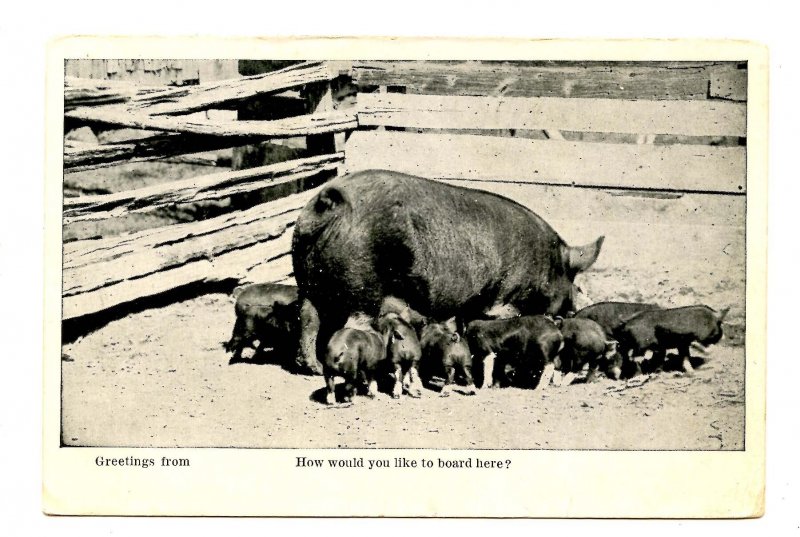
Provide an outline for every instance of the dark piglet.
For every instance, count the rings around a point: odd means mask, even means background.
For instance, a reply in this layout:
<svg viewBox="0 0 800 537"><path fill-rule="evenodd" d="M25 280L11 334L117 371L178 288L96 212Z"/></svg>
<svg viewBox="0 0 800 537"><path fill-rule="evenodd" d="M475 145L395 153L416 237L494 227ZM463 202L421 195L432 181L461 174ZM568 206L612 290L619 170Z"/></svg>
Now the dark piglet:
<svg viewBox="0 0 800 537"><path fill-rule="evenodd" d="M472 373L472 355L465 339L460 336L457 330L455 319L453 318L447 321L439 323L429 323L422 329L421 340L423 359L421 372L424 380L429 382L434 375L443 375L445 380L440 395L444 397L449 396L456 381L456 374L461 374L467 386L464 393L468 395L474 395L476 390Z"/></svg>
<svg viewBox="0 0 800 537"><path fill-rule="evenodd" d="M401 310L400 313L391 312L382 314L378 319L375 327L382 335L386 343L387 358L391 361L394 379L392 394L394 398L399 398L403 391L414 397L420 397L422 393L422 386L419 373L419 364L423 353L416 332L410 323L410 315L408 310Z"/></svg>
<svg viewBox="0 0 800 537"><path fill-rule="evenodd" d="M608 338L615 338L617 330L624 325L624 320L638 313L649 310L660 309L659 305L633 302L600 302L584 308L575 313L574 318L583 319L590 319L600 325Z"/></svg>
<svg viewBox="0 0 800 537"><path fill-rule="evenodd" d="M367 395L373 399L377 394L377 380L386 357L386 339L370 325L369 319L358 317L351 317L343 328L335 332L327 343L323 366L323 372L327 388L326 404L335 404L335 376L342 376L345 381L345 389L344 402L350 402L359 386L367 385Z"/></svg>
<svg viewBox="0 0 800 537"><path fill-rule="evenodd" d="M417 334L420 334L422 329L428 321L428 319L415 310L411 309L407 303L403 300L393 296L390 296L383 299L379 312L378 317L379 318L392 313L399 315L402 319L413 327Z"/></svg>
<svg viewBox="0 0 800 537"><path fill-rule="evenodd" d="M694 373L690 360L690 346L695 342L705 346L719 342L723 335L722 323L730 308L726 308L718 312L707 306L698 305L678 308L644 311L626 320L624 326L618 330L621 351L626 360L643 356L646 351L653 351L654 368L658 367L663 360L667 350L677 348L683 371L690 375Z"/></svg>
<svg viewBox="0 0 800 537"><path fill-rule="evenodd" d="M240 362L243 349L249 346L254 348L257 352L266 348L273 348L275 352L294 357L298 345L300 329L298 291L297 287L278 284L254 284L244 288L237 297L235 305L236 320L231 338L224 346L227 352L233 352L231 363ZM254 347L257 340L258 348Z"/></svg>
<svg viewBox="0 0 800 537"><path fill-rule="evenodd" d="M562 382L566 385L570 384L577 372L581 371L587 363L589 367L586 378L587 383L592 381L598 369L602 368L609 377L619 379L621 375L622 358L617 351L617 341L607 339L606 333L599 323L587 318L569 318L565 319L557 319L556 324L559 328L564 340L564 345L556 362L560 362L560 367L565 376Z"/></svg>
<svg viewBox="0 0 800 537"><path fill-rule="evenodd" d="M468 323L465 336L477 362L483 362L483 376L481 387L515 385L522 387L534 387L537 391L542 389L551 381L554 370L554 360L563 344L563 339L560 332L552 320L542 315L533 315L500 320L478 320Z"/></svg>
<svg viewBox="0 0 800 537"><path fill-rule="evenodd" d="M486 312L505 304L522 314L563 313L573 308L575 275L591 266L599 255L603 238L581 247L568 245L543 219L515 201L483 191L473 190L390 171L373 170L360 172L331 180L302 210L294 228L292 250L293 266L303 302L301 310L303 328L299 360L307 368L315 371L321 344L354 312L361 311L377 318L382 300L390 295L402 299L423 316L438 320L458 316L466 321L485 317Z"/></svg>

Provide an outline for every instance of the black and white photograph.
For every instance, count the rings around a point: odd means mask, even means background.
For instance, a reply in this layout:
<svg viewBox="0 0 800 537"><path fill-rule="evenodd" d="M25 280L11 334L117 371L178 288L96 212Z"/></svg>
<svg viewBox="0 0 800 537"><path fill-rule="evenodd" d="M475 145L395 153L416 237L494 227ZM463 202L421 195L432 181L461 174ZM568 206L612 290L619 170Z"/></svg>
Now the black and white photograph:
<svg viewBox="0 0 800 537"><path fill-rule="evenodd" d="M495 449L510 452L746 452L751 398L764 390L747 379L753 359L763 364L762 343L749 347L748 296L762 287L765 262L749 252L752 211L748 162L753 61L728 55L642 59L533 57L405 59L226 57L215 58L64 57L63 67L63 128L58 448L121 448L126 466L164 465L123 450L170 448L166 464L182 465L182 448L280 451L295 462L292 450L313 450L320 460L336 455L344 464L399 465L393 450L434 456L439 469L510 467L513 459L491 455Z"/></svg>

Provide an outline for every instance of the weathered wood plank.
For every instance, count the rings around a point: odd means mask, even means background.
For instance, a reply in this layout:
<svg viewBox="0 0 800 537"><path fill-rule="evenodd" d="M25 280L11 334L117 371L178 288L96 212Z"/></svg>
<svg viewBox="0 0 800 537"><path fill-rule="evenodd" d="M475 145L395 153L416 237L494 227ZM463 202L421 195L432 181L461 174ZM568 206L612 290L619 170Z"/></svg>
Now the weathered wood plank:
<svg viewBox="0 0 800 537"><path fill-rule="evenodd" d="M240 284L264 283L281 283L293 276L293 263L290 249L286 254L279 257L266 263L262 262L249 269L239 281ZM293 281L292 284L297 285Z"/></svg>
<svg viewBox="0 0 800 537"><path fill-rule="evenodd" d="M201 84L213 81L236 79L241 77L238 71L238 60L230 59L215 59L213 60L206 60L199 63L198 68L199 71L198 76Z"/></svg>
<svg viewBox="0 0 800 537"><path fill-rule="evenodd" d="M356 114L333 111L329 111L269 121L247 121L177 117L155 117L142 113L132 113L116 106L109 107L81 108L66 112L65 117L91 124L140 129L226 137L234 136L239 137L280 138L346 131L357 128Z"/></svg>
<svg viewBox="0 0 800 537"><path fill-rule="evenodd" d="M197 259L213 258L226 252L242 248L279 237L296 218L296 211L270 217L250 218L244 221L235 219L226 226L197 236L189 236L175 242L151 244L129 244L118 257L109 258L105 257L88 265L70 266L65 263L63 274L64 281L63 296L69 296L88 292L126 280L140 278L146 275L175 268ZM80 259L79 263L84 263L85 259Z"/></svg>
<svg viewBox="0 0 800 537"><path fill-rule="evenodd" d="M445 178L645 189L745 193L745 149L741 147L716 147L673 145L644 145L574 142L554 140L536 140L474 135L421 134L405 132L356 131L350 137L346 146L345 170L349 172L377 168L394 170L432 178Z"/></svg>
<svg viewBox="0 0 800 537"><path fill-rule="evenodd" d="M396 94L361 93L358 97L358 120L360 126L387 126L426 129L552 129L572 131L667 134L698 136L746 136L746 104L705 100L689 101L638 101L615 99L552 98L443 96Z"/></svg>
<svg viewBox="0 0 800 537"><path fill-rule="evenodd" d="M338 71L323 61L312 61L290 66L270 73L221 82L200 85L187 88L185 94L176 96L169 102L161 102L151 105L146 98L138 101L134 105L144 107L149 115L172 114L184 114L218 107L224 103L238 102L256 95L268 93L275 93L305 85L310 83L328 80L338 75Z"/></svg>
<svg viewBox="0 0 800 537"><path fill-rule="evenodd" d="M191 237L208 236L227 228L244 225L297 210L303 207L314 194L319 191L319 187L301 193L292 195L242 211L230 213L201 221L170 225L121 236L116 236L93 240L74 241L63 245L63 260L65 269L83 267L102 262L102 261L128 255L137 249L158 247L158 245L179 243Z"/></svg>
<svg viewBox="0 0 800 537"><path fill-rule="evenodd" d="M695 63L668 65L633 64L629 63L602 65L589 63L582 65L560 65L556 62L551 66L542 66L489 62L461 62L447 63L416 61L391 62L385 61L360 61L353 64L352 73L354 82L360 86L404 86L407 93L442 95L478 95L520 97L569 97L637 99L707 99L711 71L736 70L736 62L708 66Z"/></svg>
<svg viewBox="0 0 800 537"><path fill-rule="evenodd" d="M64 319L72 318L96 312L143 297L156 295L193 282L241 278L255 267L273 259L285 258L290 251L292 227L299 211L320 189L316 188L244 211L202 221L147 230L127 236L75 242L64 245L63 290ZM286 259L281 259L279 278L287 279Z"/></svg>
<svg viewBox="0 0 800 537"><path fill-rule="evenodd" d="M130 82L106 80L86 79L71 77L65 77L64 104L66 111L83 106L95 106L128 102L138 97L151 96L168 92L171 88L154 86L142 86Z"/></svg>
<svg viewBox="0 0 800 537"><path fill-rule="evenodd" d="M255 142L258 139L251 137L221 137L202 135L163 133L149 137L133 140L129 142L97 145L72 142L65 142L64 155L64 171L68 173L109 166L124 162L140 162L183 154L190 154L229 148Z"/></svg>
<svg viewBox="0 0 800 537"><path fill-rule="evenodd" d="M63 216L64 224L88 220L102 220L132 213L147 212L159 208L176 204L221 199L234 195L293 182L325 172L334 172L343 160L345 154L339 153L284 162L245 170L219 173L162 183L148 187L111 194L79 197L65 199Z"/></svg>
<svg viewBox="0 0 800 537"><path fill-rule="evenodd" d="M735 101L747 101L747 82L748 80L747 71L743 69L737 70L723 70L719 69L713 71L710 81L709 96L716 98L728 99Z"/></svg>
<svg viewBox="0 0 800 537"><path fill-rule="evenodd" d="M90 292L63 297L63 319L71 319L98 312L146 297L152 297L189 284L200 283L208 283L232 279L245 283L251 283L255 281L286 281L291 273L291 258L289 254L291 233L286 232L278 239L225 253L214 258L200 258L179 267L124 281ZM267 280L252 280L251 273ZM258 260L256 265L251 265L253 258Z"/></svg>

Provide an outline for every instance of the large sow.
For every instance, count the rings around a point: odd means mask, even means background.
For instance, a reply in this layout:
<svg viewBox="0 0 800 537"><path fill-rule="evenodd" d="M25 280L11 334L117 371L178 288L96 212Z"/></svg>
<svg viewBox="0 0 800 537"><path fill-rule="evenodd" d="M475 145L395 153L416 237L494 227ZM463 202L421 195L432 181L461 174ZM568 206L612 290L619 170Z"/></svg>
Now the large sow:
<svg viewBox="0 0 800 537"><path fill-rule="evenodd" d="M604 237L582 247L569 246L544 220L522 205L495 194L450 185L400 173L379 170L360 172L332 180L302 211L295 225L292 248L294 271L301 297L301 340L299 362L311 371L320 372L318 358L331 334L342 326L354 311L376 316L384 297L395 296L426 317L440 321L455 316L462 322L484 317L494 308L508 305L521 314L564 314L573 308L574 277L596 261Z"/></svg>

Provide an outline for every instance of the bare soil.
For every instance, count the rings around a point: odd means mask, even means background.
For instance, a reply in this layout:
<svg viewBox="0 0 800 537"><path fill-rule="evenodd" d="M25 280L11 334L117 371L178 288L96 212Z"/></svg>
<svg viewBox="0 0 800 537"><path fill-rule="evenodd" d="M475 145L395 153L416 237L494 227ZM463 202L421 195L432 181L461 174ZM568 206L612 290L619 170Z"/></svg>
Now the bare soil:
<svg viewBox="0 0 800 537"><path fill-rule="evenodd" d="M326 406L322 402L323 378L295 375L275 364L241 363L231 365L220 343L229 339L234 321L233 298L226 294L211 294L125 316L62 348L62 441L69 446L299 447L420 448L738 450L744 447L744 251L744 198L731 196L687 195L676 198L625 196L594 190L483 184L484 188L495 190L534 208L572 244L586 243L603 233L607 238L597 264L577 279L590 300L646 300L670 306L704 303L716 308L731 306L724 341L709 350L708 359L691 378L675 372L638 377L626 383L602 379L594 383L549 388L543 395L522 389L480 390L476 397L458 394L442 399L435 390L426 390L421 399L393 399L384 392L375 401L359 395L351 405Z"/></svg>

